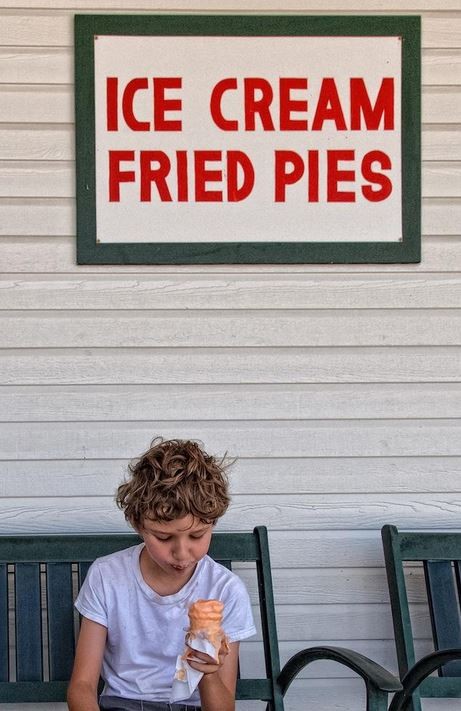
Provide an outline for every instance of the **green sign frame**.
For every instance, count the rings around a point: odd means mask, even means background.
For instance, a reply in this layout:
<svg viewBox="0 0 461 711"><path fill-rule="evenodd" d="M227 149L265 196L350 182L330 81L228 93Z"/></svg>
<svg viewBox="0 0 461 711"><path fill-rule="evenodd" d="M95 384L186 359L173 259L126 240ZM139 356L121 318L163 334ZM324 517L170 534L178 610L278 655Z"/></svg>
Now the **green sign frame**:
<svg viewBox="0 0 461 711"><path fill-rule="evenodd" d="M397 263L415 263L421 260L421 20L418 15L402 16L327 16L286 15L268 16L240 15L101 15L75 15L75 63L77 258L78 264L206 264ZM130 243L98 243L96 231L96 173L94 37L98 35L248 36L399 36L402 40L401 124L402 188L402 240L393 242L376 241L370 242L290 242L289 238L279 242Z"/></svg>

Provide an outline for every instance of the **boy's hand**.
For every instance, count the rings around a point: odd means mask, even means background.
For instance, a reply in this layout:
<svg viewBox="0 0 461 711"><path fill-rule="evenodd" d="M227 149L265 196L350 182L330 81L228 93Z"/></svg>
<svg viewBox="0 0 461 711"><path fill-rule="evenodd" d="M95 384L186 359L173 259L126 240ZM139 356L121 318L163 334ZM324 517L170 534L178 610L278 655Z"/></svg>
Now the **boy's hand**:
<svg viewBox="0 0 461 711"><path fill-rule="evenodd" d="M229 652L229 647L225 639L223 639L218 653L218 661L214 658L206 654L187 646L187 652L185 656L186 660L193 669L206 674L211 674L216 672L222 667Z"/></svg>

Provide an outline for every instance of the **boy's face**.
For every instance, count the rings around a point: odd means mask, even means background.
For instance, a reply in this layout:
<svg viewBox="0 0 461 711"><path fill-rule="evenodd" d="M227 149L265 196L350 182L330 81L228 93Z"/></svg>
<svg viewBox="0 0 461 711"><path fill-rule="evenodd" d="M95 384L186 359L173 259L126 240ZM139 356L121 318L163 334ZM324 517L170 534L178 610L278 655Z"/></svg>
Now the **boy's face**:
<svg viewBox="0 0 461 711"><path fill-rule="evenodd" d="M138 532L144 540L150 566L153 573L163 578L182 585L188 581L194 572L197 562L207 554L211 540L213 525L204 523L190 515L170 522L159 522L145 518Z"/></svg>

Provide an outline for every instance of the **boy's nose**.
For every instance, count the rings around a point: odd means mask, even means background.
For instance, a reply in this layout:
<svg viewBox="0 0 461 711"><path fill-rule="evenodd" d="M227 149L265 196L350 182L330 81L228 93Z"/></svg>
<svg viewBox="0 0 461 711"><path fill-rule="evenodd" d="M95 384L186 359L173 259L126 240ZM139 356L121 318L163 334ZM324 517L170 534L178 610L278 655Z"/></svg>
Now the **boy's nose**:
<svg viewBox="0 0 461 711"><path fill-rule="evenodd" d="M187 556L187 547L185 543L186 542L178 541L175 545L173 549L173 555L176 560L184 560Z"/></svg>

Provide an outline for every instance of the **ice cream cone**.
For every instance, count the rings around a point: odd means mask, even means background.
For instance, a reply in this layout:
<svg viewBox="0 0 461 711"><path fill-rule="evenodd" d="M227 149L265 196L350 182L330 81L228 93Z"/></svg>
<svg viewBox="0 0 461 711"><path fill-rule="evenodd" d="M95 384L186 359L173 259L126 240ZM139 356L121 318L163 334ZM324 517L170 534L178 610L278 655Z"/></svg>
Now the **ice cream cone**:
<svg viewBox="0 0 461 711"><path fill-rule="evenodd" d="M225 634L221 626L224 606L222 602L214 599L207 600L199 599L189 607L189 615L190 625L186 635L186 642L193 647L193 643L195 639L199 638L208 640L213 646L215 650L215 658L218 662L218 655L223 639L227 644Z"/></svg>

